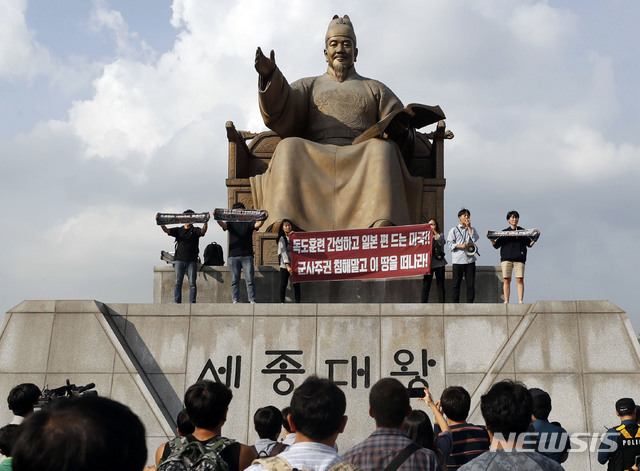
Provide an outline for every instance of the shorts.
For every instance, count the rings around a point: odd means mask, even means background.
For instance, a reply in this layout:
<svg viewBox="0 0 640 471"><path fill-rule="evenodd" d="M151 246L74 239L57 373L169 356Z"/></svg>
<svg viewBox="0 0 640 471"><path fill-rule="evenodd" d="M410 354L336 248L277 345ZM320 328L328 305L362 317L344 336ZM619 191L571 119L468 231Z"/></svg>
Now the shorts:
<svg viewBox="0 0 640 471"><path fill-rule="evenodd" d="M512 270L514 273L516 278L524 278L525 267L525 263L523 262L502 261L501 263L503 278L511 278L512 274Z"/></svg>

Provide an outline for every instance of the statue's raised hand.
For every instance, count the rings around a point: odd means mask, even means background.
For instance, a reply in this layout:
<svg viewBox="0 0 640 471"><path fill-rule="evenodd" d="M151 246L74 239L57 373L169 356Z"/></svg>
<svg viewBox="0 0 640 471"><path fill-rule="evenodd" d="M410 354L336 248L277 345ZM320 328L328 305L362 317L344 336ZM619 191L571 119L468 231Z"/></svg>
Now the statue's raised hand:
<svg viewBox="0 0 640 471"><path fill-rule="evenodd" d="M275 59L275 54L273 50L271 50L269 59L264 54L259 46L256 51L255 60L255 69L261 76L266 78L270 77L274 70L276 66Z"/></svg>

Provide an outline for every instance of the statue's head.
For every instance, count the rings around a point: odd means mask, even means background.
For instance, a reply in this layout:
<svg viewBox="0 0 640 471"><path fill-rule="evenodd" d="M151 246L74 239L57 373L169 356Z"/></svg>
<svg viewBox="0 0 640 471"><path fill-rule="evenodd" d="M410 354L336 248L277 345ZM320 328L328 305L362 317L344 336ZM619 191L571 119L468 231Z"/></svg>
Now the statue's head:
<svg viewBox="0 0 640 471"><path fill-rule="evenodd" d="M324 53L330 69L339 81L343 81L347 74L352 68L357 58L356 35L352 24L348 16L340 17L335 14L329 25L325 38L325 48Z"/></svg>
<svg viewBox="0 0 640 471"><path fill-rule="evenodd" d="M344 15L342 18L335 14L333 18L329 24L325 39L325 45L331 37L336 36L348 37L352 39L354 47L356 44L356 37L354 29L351 21L348 15Z"/></svg>

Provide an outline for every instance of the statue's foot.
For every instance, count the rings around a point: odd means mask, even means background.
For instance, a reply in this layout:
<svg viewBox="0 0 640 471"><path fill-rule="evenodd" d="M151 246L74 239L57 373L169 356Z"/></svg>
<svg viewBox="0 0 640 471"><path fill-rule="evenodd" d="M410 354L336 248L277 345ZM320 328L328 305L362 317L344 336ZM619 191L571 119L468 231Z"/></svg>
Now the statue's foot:
<svg viewBox="0 0 640 471"><path fill-rule="evenodd" d="M394 224L390 221L386 219L378 219L380 220L376 220L370 227L376 228L377 227L382 227L392 226L396 225Z"/></svg>

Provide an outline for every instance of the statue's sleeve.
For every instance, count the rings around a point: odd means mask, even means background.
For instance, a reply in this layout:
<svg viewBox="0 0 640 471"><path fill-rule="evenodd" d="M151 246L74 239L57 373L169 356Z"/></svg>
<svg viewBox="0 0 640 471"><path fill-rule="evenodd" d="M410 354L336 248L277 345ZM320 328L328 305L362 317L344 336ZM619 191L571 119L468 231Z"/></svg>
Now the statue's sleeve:
<svg viewBox="0 0 640 471"><path fill-rule="evenodd" d="M383 119L396 109L403 108L403 105L400 99L385 85L379 81L375 81L376 88L375 92L378 97L379 109L379 113L378 120Z"/></svg>
<svg viewBox="0 0 640 471"><path fill-rule="evenodd" d="M301 79L290 85L277 66L270 79L263 87L259 86L259 101L260 109L265 125L277 133L282 138L302 135L306 123L310 88L313 79Z"/></svg>

